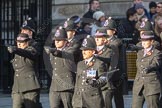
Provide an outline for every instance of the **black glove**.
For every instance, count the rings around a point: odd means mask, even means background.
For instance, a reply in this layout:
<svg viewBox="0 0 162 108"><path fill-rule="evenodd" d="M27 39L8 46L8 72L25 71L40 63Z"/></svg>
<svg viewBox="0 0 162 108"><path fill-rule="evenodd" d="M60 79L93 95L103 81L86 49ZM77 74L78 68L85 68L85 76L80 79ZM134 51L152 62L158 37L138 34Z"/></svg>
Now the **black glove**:
<svg viewBox="0 0 162 108"><path fill-rule="evenodd" d="M56 50L56 48L53 48L45 46L44 49L45 50L47 54L54 53Z"/></svg>
<svg viewBox="0 0 162 108"><path fill-rule="evenodd" d="M98 85L98 81L94 78L89 78L86 80L86 84L87 83L93 87L97 87Z"/></svg>
<svg viewBox="0 0 162 108"><path fill-rule="evenodd" d="M10 53L12 53L17 50L17 47L15 46L8 46L7 48Z"/></svg>
<svg viewBox="0 0 162 108"><path fill-rule="evenodd" d="M143 49L143 47L140 47L133 44L129 44L128 46L128 50L129 49L133 51L137 51Z"/></svg>
<svg viewBox="0 0 162 108"><path fill-rule="evenodd" d="M149 68L144 68L143 71L146 75L149 71Z"/></svg>

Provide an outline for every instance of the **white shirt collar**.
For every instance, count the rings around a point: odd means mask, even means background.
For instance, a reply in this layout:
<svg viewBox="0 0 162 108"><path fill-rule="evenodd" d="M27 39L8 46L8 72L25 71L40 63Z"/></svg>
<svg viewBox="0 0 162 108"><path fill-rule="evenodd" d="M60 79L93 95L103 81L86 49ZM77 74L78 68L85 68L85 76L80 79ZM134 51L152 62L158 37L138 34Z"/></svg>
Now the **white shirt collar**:
<svg viewBox="0 0 162 108"><path fill-rule="evenodd" d="M103 46L97 46L97 51L99 51L103 49L105 45L101 45Z"/></svg>
<svg viewBox="0 0 162 108"><path fill-rule="evenodd" d="M88 64L90 63L94 56L90 57L92 58L85 59L85 63Z"/></svg>

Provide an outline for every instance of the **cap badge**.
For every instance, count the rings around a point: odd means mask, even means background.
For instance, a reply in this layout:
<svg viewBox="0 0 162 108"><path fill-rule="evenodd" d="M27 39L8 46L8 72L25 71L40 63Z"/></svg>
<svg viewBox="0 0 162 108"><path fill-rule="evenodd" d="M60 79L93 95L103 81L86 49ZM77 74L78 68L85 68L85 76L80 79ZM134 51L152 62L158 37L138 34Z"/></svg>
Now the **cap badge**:
<svg viewBox="0 0 162 108"><path fill-rule="evenodd" d="M140 28L143 28L145 26L145 22L143 21L140 26Z"/></svg>
<svg viewBox="0 0 162 108"><path fill-rule="evenodd" d="M23 25L21 26L25 27L27 25L27 21L24 21Z"/></svg>
<svg viewBox="0 0 162 108"><path fill-rule="evenodd" d="M58 29L55 34L56 37L59 37L60 35L60 31Z"/></svg>
<svg viewBox="0 0 162 108"><path fill-rule="evenodd" d="M65 21L64 26L64 28L67 28L68 24L67 25L67 21Z"/></svg>
<svg viewBox="0 0 162 108"><path fill-rule="evenodd" d="M87 39L84 39L83 44L82 42L82 46L86 47L87 45Z"/></svg>
<svg viewBox="0 0 162 108"><path fill-rule="evenodd" d="M109 22L107 19L104 24L105 27L108 26Z"/></svg>

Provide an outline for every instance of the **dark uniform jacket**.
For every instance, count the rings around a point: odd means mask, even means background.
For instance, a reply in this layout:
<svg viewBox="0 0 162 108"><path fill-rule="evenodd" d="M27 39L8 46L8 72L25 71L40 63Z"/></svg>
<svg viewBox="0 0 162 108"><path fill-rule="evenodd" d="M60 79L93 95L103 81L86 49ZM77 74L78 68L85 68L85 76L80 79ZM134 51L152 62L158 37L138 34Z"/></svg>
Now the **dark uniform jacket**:
<svg viewBox="0 0 162 108"><path fill-rule="evenodd" d="M109 71L109 70L111 59L113 52L111 48L106 45L98 52L97 53L97 58L102 61L106 64L106 70ZM103 88L102 86L102 90L106 90L109 86L107 83Z"/></svg>
<svg viewBox="0 0 162 108"><path fill-rule="evenodd" d="M118 68L119 68L119 63L121 54L120 56L119 53L120 55L120 50L122 43L122 41L118 38L115 36L113 36L109 41L109 47L112 47L110 48L114 51L112 51L113 53L112 54L110 66L110 70L112 70ZM120 79L121 75L121 71L117 71L119 72L116 72L112 75L110 80L113 81L118 81Z"/></svg>
<svg viewBox="0 0 162 108"><path fill-rule="evenodd" d="M41 88L40 87L39 82L37 78L37 76L35 70L35 64L37 53L35 49L32 47L30 46L25 49L19 49L19 48L14 52L15 54L15 56L13 60L11 61L13 65L13 67L15 71L14 78L14 82L12 90L14 92L24 92L33 90Z"/></svg>
<svg viewBox="0 0 162 108"><path fill-rule="evenodd" d="M137 57L136 65L137 67L137 71L136 76L134 81L133 92L135 95L139 95L140 92L143 87L144 87L144 91L146 95L147 96L155 94L160 93L161 89L159 78L159 68L161 65L161 52L154 48L152 48L144 57L144 49L139 51L138 50Z"/></svg>
<svg viewBox="0 0 162 108"><path fill-rule="evenodd" d="M89 64L92 64L88 66L89 65L85 64L85 61L82 61L78 63L77 70L76 82L75 86L75 90L72 102L73 106L74 107L78 107L95 108L103 108L103 99L101 89L100 87L106 84L106 80L104 80L97 86L99 87L93 87L90 85L86 83L87 75L87 71L90 70L95 70L97 74L96 75L97 80L99 79L101 74L104 72L105 72L105 64L101 61L97 59L94 57Z"/></svg>
<svg viewBox="0 0 162 108"><path fill-rule="evenodd" d="M109 70L110 63L112 54L112 50L109 46L105 45L101 50L97 52L97 58L104 62L106 65L107 70Z"/></svg>
<svg viewBox="0 0 162 108"><path fill-rule="evenodd" d="M67 47L68 51L69 51L73 54L75 63L77 64L82 58L81 53L81 49L80 51L81 44L82 42L74 36L74 37L67 45L68 49Z"/></svg>
<svg viewBox="0 0 162 108"><path fill-rule="evenodd" d="M74 88L74 84L75 78L74 80L74 75L76 72L76 66L74 60L73 55L70 50L68 50L65 48L61 51L56 50L55 52L50 55L50 58L53 70L52 83L51 81L50 91L60 91L73 90Z"/></svg>

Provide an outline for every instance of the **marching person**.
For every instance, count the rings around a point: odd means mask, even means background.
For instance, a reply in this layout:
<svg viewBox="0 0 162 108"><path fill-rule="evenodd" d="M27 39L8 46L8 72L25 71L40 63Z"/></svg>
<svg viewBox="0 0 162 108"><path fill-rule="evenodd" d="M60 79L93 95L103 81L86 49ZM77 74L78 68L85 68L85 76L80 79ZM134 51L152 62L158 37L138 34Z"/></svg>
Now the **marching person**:
<svg viewBox="0 0 162 108"><path fill-rule="evenodd" d="M64 108L72 108L72 104L71 104L74 88L74 81L75 83L74 75L76 71L76 66L74 60L73 54L69 49L68 51L67 42L67 34L65 30L61 27L57 29L55 34L54 37L54 41L56 48L45 47L45 51L49 54L50 54L50 58L53 70L52 82L51 83L49 97L50 103L50 107L53 108L60 108L60 104L61 106L63 102L63 104Z"/></svg>
<svg viewBox="0 0 162 108"><path fill-rule="evenodd" d="M106 29L102 28L101 28L99 29L98 29L94 37L95 37L96 45L97 45L97 49L96 54L97 58L104 62L106 65L106 70L108 71L110 66L111 58L113 53L112 49L105 44L105 43L107 39L107 34ZM102 88L102 92L104 100L104 104L105 102L105 96L107 91L110 87L110 85L108 85L108 83L103 87Z"/></svg>
<svg viewBox="0 0 162 108"><path fill-rule="evenodd" d="M37 55L38 53L37 59L37 63L35 67L36 69L36 73L38 77L40 83L41 85L40 76L40 71L39 73L40 66L43 66L39 64L42 63L42 59L40 59L42 54L42 50L43 48L41 46L40 42L37 41L40 40L36 38L36 25L34 20L30 17L26 19L23 23L20 30L20 33L24 33L28 35L30 39L29 40L28 42L29 46L33 47L36 51L37 49ZM42 108L42 106L41 102L39 102L40 106L40 108Z"/></svg>
<svg viewBox="0 0 162 108"><path fill-rule="evenodd" d="M77 66L77 71L76 80L75 89L72 102L73 106L73 108L103 108L104 105L103 100L101 88L103 86L106 84L107 80L106 75L105 77L104 72L106 72L106 69L105 64L94 56L96 49L96 44L94 38L94 37L88 35L84 40L81 47L83 58L84 60L79 62Z"/></svg>
<svg viewBox="0 0 162 108"><path fill-rule="evenodd" d="M82 61L81 49L80 51L81 44L84 38L84 37L79 36L81 35L77 35L77 29L74 23L74 21L70 20L68 20L66 21L64 26L67 34L68 45L67 45L69 49L73 53L75 62L77 64L81 59Z"/></svg>
<svg viewBox="0 0 162 108"><path fill-rule="evenodd" d="M12 89L12 96L13 104L13 108L34 108L39 108L39 100L40 86L35 69L35 64L37 60L37 58L36 60L38 54L34 47L30 46L29 45L29 41L30 39L28 35L23 33L20 33L17 38L17 47L13 46L9 46L8 49L9 52L15 54L15 56L13 60L10 62L12 62L15 73L14 76L14 81Z"/></svg>
<svg viewBox="0 0 162 108"><path fill-rule="evenodd" d="M116 34L117 30L117 25L115 21L113 19L109 18L110 19L107 19L104 25L107 32L107 37L108 35L107 42L106 44L112 49L113 53L111 59L110 66L109 70L113 70L118 68L122 69L122 67L119 67L120 62L121 58L120 59L121 53L122 42L119 38L118 39ZM111 85L106 94L106 99L105 97L106 104L106 108L112 108L112 99L114 96L114 100L115 102L116 108L124 108L123 90L123 81L125 77L125 73L123 71L123 74L121 69L120 71L116 72L113 74L111 76L109 80L110 85Z"/></svg>
<svg viewBox="0 0 162 108"><path fill-rule="evenodd" d="M138 51L137 56L136 67L137 65L137 73L134 81L133 90L133 95L132 108L143 108L144 101L146 101L147 105L147 108L159 108L159 100L161 89L161 87L159 77L159 72L161 65L161 52L158 50L152 45L154 40L154 35L152 31L144 31L141 35L141 37L142 45L144 49Z"/></svg>

